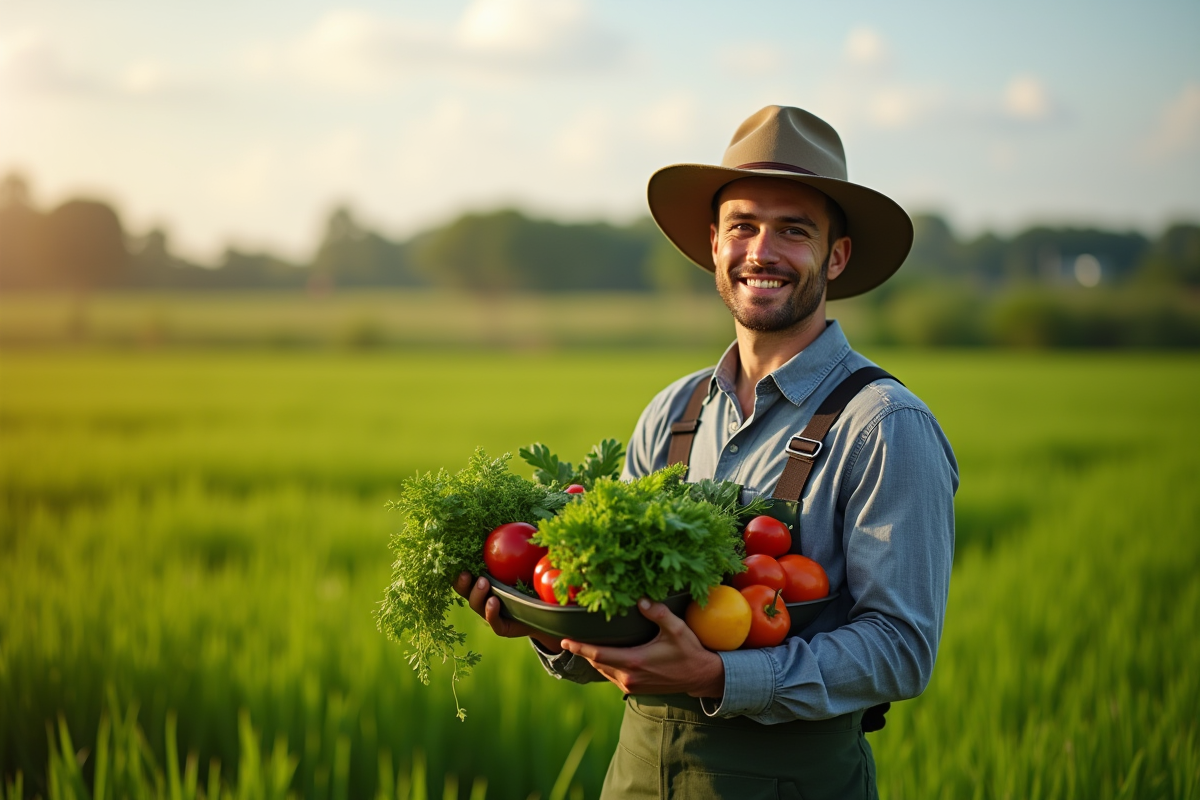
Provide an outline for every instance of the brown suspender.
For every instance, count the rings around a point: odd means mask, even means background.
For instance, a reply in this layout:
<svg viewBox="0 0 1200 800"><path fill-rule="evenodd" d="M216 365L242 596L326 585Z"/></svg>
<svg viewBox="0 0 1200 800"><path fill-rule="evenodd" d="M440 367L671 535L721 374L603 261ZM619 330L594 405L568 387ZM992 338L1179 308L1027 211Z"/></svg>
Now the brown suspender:
<svg viewBox="0 0 1200 800"><path fill-rule="evenodd" d="M884 370L877 367L863 367L846 378L827 396L802 432L792 437L785 449L788 455L788 460L772 495L773 499L799 501L812 471L816 459L823 448L823 440L847 405L865 386L874 381L887 378L897 380Z"/></svg>
<svg viewBox="0 0 1200 800"><path fill-rule="evenodd" d="M849 402L866 386L875 380L888 379L899 381L879 367L864 367L849 375L827 396L802 432L792 437L786 447L788 460L772 495L773 499L797 501L801 498L817 457L823 449L823 440ZM709 392L709 380L703 378L693 391L681 420L671 426L671 437L667 464L689 464L690 453L703 404Z"/></svg>
<svg viewBox="0 0 1200 800"><path fill-rule="evenodd" d="M671 437L668 455L668 466L679 464L687 465L690 459L690 453L704 402L708 394L710 378L703 378L696 386L685 409L682 419L671 426Z"/></svg>

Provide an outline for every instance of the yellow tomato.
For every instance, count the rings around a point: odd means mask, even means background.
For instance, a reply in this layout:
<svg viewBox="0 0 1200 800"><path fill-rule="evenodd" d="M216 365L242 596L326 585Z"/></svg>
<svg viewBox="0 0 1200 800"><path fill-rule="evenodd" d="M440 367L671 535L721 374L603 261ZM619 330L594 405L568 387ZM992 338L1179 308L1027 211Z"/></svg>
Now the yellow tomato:
<svg viewBox="0 0 1200 800"><path fill-rule="evenodd" d="M730 586L718 585L710 589L706 606L702 607L695 601L690 603L685 613L685 621L703 645L711 651L734 651L743 644L749 633L751 624L751 608L744 596L737 589Z"/></svg>

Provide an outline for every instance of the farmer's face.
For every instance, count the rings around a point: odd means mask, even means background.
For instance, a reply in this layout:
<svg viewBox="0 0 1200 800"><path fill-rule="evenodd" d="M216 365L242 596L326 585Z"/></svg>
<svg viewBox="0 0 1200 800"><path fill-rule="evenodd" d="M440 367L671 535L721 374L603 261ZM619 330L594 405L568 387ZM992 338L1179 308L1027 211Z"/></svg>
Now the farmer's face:
<svg viewBox="0 0 1200 800"><path fill-rule="evenodd" d="M718 292L740 326L753 331L766 332L784 331L802 325L820 307L824 299L827 281L841 273L849 257L850 241L846 236L834 242L828 241L830 221L826 209L826 197L821 192L790 180L769 178L745 178L725 186L718 195L718 218L710 229Z"/></svg>

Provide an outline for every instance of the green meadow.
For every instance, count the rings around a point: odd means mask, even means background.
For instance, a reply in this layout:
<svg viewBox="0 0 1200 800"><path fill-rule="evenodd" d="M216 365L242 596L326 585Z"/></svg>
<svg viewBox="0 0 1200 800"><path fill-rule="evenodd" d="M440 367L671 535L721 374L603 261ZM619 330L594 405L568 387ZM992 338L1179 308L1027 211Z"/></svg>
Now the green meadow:
<svg viewBox="0 0 1200 800"><path fill-rule="evenodd" d="M543 673L524 642L498 640L465 612L456 619L484 660L457 688L468 718L458 722L448 672L436 671L429 687L416 682L403 650L376 632L371 614L390 573L386 538L399 521L383 509L400 480L418 470L460 467L477 445L497 455L540 440L572 460L604 436L626 439L643 405L669 380L715 361L721 344L699 349L400 350L6 349L0 362L0 796L99 797L526 798L596 797L617 736L622 700L613 686L564 684ZM956 561L945 635L933 682L922 697L895 705L885 729L871 735L884 798L1200 798L1200 491L1200 355L875 350L870 355L920 394L939 417L960 458Z"/></svg>

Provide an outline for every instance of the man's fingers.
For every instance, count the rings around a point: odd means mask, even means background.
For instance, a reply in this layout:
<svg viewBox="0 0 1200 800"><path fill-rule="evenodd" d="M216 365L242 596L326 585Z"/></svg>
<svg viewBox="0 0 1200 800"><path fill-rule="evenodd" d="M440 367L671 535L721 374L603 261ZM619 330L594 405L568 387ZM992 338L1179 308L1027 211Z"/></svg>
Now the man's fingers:
<svg viewBox="0 0 1200 800"><path fill-rule="evenodd" d="M648 619L659 625L662 630L672 635L679 636L686 630L690 630L682 619L674 614L665 604L651 601L643 597L638 604L639 611Z"/></svg>
<svg viewBox="0 0 1200 800"><path fill-rule="evenodd" d="M453 584L453 588L456 593L465 598L468 597L473 579L472 575L468 572L464 570L458 577Z"/></svg>
<svg viewBox="0 0 1200 800"><path fill-rule="evenodd" d="M469 605L475 613L482 617L486 618L485 613L485 605L490 593L490 585L486 578L479 577L472 586L468 600Z"/></svg>
<svg viewBox="0 0 1200 800"><path fill-rule="evenodd" d="M592 662L617 666L623 664L626 659L624 654L629 648L618 648L606 647L588 644L565 638L562 643L563 648Z"/></svg>

